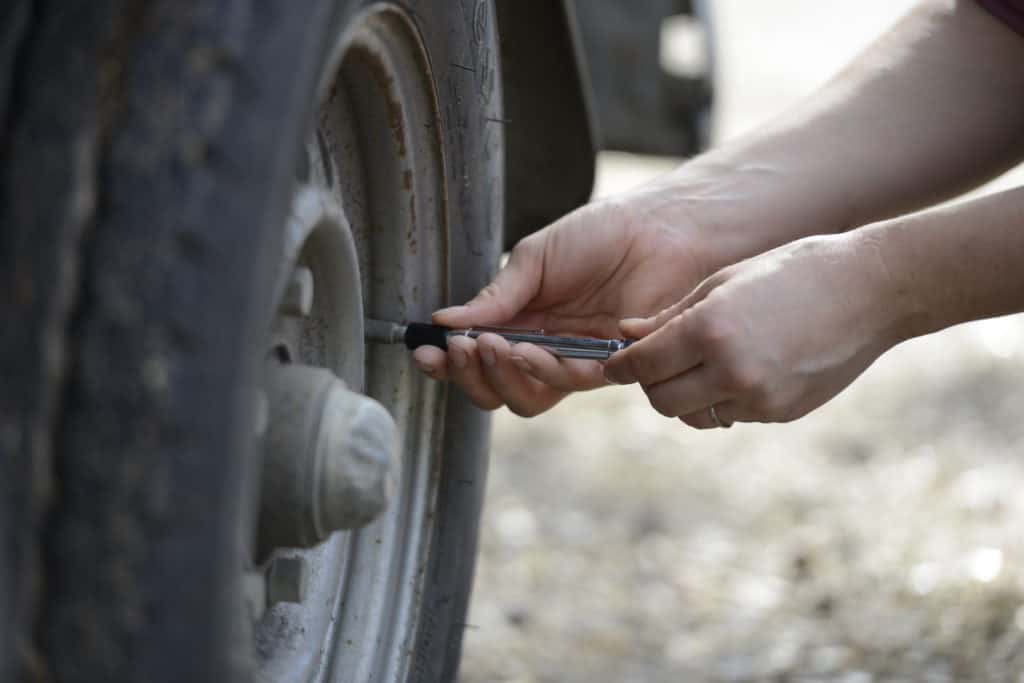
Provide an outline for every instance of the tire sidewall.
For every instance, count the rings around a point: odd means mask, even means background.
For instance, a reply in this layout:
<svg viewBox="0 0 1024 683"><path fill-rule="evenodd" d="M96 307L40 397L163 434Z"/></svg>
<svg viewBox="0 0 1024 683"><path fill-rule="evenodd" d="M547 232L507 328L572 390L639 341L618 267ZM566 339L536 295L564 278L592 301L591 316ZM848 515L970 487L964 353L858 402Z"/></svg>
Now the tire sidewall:
<svg viewBox="0 0 1024 683"><path fill-rule="evenodd" d="M50 276L78 278L78 295L68 321L63 404L53 435L52 498L41 533L44 596L38 609L40 661L55 679L73 681L249 681L239 579L247 549L238 532L252 526L245 504L252 479L253 401L269 319L265 308L291 193L293 168L315 101L316 78L337 9L333 2L155 0L115 6L98 2L96 12L114 13L98 52L66 77L90 73L98 83L115 74L93 111L82 111L80 129L63 131L54 143L73 150L86 138L96 149L87 202L94 213L75 268ZM36 53L61 52L62 34L40 31ZM93 10L84 0L72 4L81 15ZM61 86L50 77L42 91ZM70 10L60 2L53 15Z"/></svg>

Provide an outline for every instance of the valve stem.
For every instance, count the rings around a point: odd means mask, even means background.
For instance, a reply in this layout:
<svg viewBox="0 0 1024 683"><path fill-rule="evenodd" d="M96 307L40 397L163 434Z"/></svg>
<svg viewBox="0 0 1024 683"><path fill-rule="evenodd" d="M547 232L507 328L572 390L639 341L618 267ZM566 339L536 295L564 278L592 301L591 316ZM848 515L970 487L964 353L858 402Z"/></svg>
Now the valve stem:
<svg viewBox="0 0 1024 683"><path fill-rule="evenodd" d="M364 321L364 331L366 340L379 343L388 344L399 344L404 342L407 327L397 323L366 318Z"/></svg>

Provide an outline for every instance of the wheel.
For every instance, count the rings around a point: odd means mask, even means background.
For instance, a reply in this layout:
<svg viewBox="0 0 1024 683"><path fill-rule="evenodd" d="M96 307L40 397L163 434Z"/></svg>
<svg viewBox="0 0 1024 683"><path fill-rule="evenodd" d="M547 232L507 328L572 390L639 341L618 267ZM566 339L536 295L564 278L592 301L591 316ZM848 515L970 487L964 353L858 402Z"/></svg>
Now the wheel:
<svg viewBox="0 0 1024 683"><path fill-rule="evenodd" d="M16 1L0 44L0 73L8 77L10 97L0 98L4 144L0 236L0 316L19 322L0 331L0 440L5 472L0 484L0 679L47 675L57 680L224 680L439 681L455 677L471 578L486 463L488 421L458 393L420 378L404 349L366 346L362 318L424 320L435 307L470 297L493 273L501 242L503 138L495 26L490 2L229 2L222 0L103 2L81 0L35 8Z"/></svg>

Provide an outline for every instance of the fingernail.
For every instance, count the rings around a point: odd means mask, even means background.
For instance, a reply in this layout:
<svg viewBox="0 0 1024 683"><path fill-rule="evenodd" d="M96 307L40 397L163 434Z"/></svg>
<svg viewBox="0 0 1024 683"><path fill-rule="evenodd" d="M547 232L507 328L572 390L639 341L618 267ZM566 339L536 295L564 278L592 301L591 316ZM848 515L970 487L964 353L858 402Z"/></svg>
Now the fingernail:
<svg viewBox="0 0 1024 683"><path fill-rule="evenodd" d="M468 366L469 360L467 353L462 349L452 345L449 350L452 361L455 366L460 369L464 369Z"/></svg>
<svg viewBox="0 0 1024 683"><path fill-rule="evenodd" d="M428 375L433 374L434 368L424 363L417 361L416 360L416 364L420 371Z"/></svg>
<svg viewBox="0 0 1024 683"><path fill-rule="evenodd" d="M641 324L651 319L647 318L631 317L633 318L625 318L620 321L620 325L636 325Z"/></svg>
<svg viewBox="0 0 1024 683"><path fill-rule="evenodd" d="M496 362L496 356L493 350L484 346L480 346L480 354L483 361L485 365L490 366L494 366Z"/></svg>
<svg viewBox="0 0 1024 683"><path fill-rule="evenodd" d="M521 356L510 356L510 360L515 364L517 368L524 372L528 373L532 372L532 367L529 362L525 357Z"/></svg>

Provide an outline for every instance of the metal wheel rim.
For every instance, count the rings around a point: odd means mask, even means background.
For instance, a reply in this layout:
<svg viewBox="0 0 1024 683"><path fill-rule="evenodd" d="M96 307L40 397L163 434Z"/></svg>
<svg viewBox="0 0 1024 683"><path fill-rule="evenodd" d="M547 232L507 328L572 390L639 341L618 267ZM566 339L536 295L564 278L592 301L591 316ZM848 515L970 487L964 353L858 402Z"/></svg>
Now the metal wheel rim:
<svg viewBox="0 0 1024 683"><path fill-rule="evenodd" d="M314 325L326 326L323 335L309 335L291 351L303 362L329 367L351 387L378 399L394 417L403 438L399 478L389 509L375 522L357 531L337 534L311 550L283 550L279 554L305 557L310 572L303 603L272 605L256 625L259 676L266 681L398 680L408 668L419 615L416 596L420 592L431 535L443 425L444 396L442 386L422 379L404 348L366 347L362 348L362 315L395 320L425 319L448 299L444 169L436 95L423 44L404 10L382 3L357 16L341 36L324 72L316 129L310 136L290 219L277 291L280 298L296 265L304 265L328 244L333 252L319 270L346 269L341 302L321 303ZM330 315L347 316L340 326L325 319Z"/></svg>

